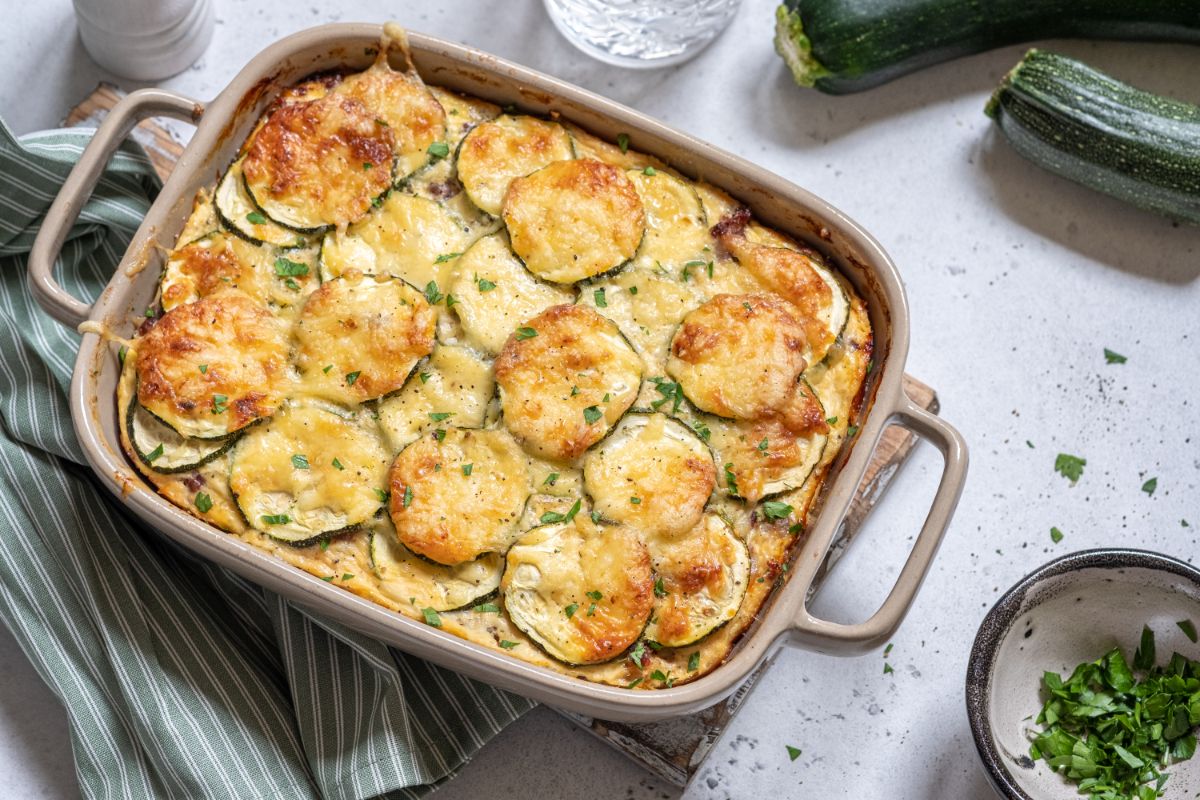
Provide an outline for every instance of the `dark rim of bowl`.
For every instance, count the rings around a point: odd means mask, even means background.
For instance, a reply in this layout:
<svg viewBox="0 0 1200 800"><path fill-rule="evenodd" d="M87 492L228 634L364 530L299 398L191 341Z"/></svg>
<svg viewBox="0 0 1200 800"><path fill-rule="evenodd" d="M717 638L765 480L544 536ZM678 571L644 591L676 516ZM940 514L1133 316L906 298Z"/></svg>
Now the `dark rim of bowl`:
<svg viewBox="0 0 1200 800"><path fill-rule="evenodd" d="M968 720L978 753L994 787L1012 800L1034 800L1019 785L1004 763L997 749L987 722L987 698L998 646L1019 614L1025 598L1030 589L1047 579L1082 569L1094 568L1107 569L1143 568L1174 573L1200 587L1200 569L1170 556L1142 550L1117 548L1101 548L1072 553L1051 561L1025 576L1001 597L983 619L972 646L967 670L965 691Z"/></svg>

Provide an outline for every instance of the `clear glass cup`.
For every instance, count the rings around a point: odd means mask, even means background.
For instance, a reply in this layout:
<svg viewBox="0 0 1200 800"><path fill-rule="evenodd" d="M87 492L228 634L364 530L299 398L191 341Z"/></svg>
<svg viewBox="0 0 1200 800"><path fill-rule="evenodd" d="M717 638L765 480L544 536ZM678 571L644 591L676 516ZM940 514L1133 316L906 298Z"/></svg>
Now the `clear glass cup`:
<svg viewBox="0 0 1200 800"><path fill-rule="evenodd" d="M579 49L598 60L623 67L648 68L678 64L695 56L716 38L729 24L741 4L741 0L543 0L550 18L564 37Z"/></svg>

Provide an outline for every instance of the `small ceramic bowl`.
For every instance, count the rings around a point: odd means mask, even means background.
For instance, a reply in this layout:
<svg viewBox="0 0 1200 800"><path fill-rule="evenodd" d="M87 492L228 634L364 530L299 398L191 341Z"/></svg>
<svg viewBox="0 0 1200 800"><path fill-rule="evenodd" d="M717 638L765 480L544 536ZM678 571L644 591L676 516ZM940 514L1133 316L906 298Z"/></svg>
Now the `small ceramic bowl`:
<svg viewBox="0 0 1200 800"><path fill-rule="evenodd" d="M1126 549L1100 549L1079 552L1054 560L1022 579L998 601L982 622L973 645L967 671L966 702L971 731L990 782L1001 796L1015 800L1056 800L1078 796L1073 785L1048 768L1044 760L1032 761L1028 749L1044 699L1040 691L1042 674L1049 669L1065 676L1080 663L1097 659L1116 645L1132 660L1145 624L1155 632L1158 661L1162 665L1175 650L1190 658L1200 659L1200 646L1190 641L1176 622L1189 619L1200 628L1200 570L1181 561L1155 553ZM1200 789L1200 757L1171 765L1164 800L1194 797Z"/></svg>

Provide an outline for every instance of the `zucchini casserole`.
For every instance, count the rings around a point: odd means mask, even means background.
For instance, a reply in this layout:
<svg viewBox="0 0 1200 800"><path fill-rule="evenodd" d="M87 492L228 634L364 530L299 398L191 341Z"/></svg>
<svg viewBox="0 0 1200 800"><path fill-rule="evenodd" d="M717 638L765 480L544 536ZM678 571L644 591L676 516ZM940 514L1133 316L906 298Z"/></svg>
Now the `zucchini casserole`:
<svg viewBox="0 0 1200 800"><path fill-rule="evenodd" d="M400 39L385 39L369 69L320 75L281 91L215 185L198 193L190 218L164 259L158 301L119 352L123 364L117 399L126 454L161 494L199 518L342 589L447 632L563 674L637 690L669 688L718 667L786 572L832 462L854 433L872 353L872 331L862 298L819 252L765 227L730 196L636 150L627 134L607 142L562 119L534 116L424 84Z"/></svg>

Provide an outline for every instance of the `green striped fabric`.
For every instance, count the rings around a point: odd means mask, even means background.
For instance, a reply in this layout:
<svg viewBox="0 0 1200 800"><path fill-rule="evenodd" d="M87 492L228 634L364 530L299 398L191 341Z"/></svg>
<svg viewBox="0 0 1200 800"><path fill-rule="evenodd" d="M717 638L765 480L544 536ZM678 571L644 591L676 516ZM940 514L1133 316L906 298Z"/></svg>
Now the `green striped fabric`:
<svg viewBox="0 0 1200 800"><path fill-rule="evenodd" d="M447 779L484 744L533 704L443 670L297 608L287 601L187 553L145 528L100 486L86 467L70 421L66 393L79 338L38 309L27 289L25 259L43 215L89 137L87 132L70 130L15 138L0 120L0 613L30 660L67 710L80 789L88 798L322 798L419 797ZM145 155L131 146L116 155L63 249L58 278L76 297L95 297L107 281L159 186Z"/></svg>

